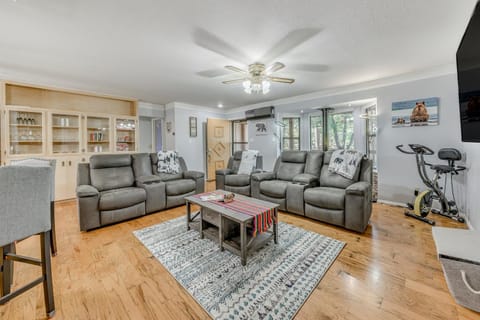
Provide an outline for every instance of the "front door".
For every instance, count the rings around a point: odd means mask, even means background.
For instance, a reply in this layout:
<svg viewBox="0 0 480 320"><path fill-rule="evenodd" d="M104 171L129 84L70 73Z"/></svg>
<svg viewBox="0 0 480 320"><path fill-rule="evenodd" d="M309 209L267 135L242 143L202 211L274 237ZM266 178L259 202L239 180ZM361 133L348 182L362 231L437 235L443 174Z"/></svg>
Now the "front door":
<svg viewBox="0 0 480 320"><path fill-rule="evenodd" d="M215 180L215 170L226 168L232 150L231 145L232 139L231 134L232 122L227 120L220 119L208 118L207 121L207 152L206 156L207 160L207 180L211 181Z"/></svg>

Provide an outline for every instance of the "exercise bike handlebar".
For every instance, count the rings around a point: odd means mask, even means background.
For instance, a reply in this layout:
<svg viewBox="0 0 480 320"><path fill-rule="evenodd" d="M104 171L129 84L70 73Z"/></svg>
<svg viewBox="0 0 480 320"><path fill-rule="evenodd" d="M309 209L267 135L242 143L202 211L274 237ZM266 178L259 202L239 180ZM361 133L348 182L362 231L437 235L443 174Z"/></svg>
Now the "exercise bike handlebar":
<svg viewBox="0 0 480 320"><path fill-rule="evenodd" d="M409 151L405 150L403 144L402 145L398 145L397 144L396 149L403 153L408 154L414 154L433 155L434 153L434 151L427 147L423 145L417 144L408 144L409 148L413 151Z"/></svg>

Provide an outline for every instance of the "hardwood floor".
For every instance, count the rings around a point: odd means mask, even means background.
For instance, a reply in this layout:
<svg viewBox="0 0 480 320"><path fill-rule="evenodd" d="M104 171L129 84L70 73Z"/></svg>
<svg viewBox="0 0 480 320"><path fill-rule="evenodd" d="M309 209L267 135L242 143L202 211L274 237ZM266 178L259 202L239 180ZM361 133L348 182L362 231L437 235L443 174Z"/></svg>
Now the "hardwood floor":
<svg viewBox="0 0 480 320"><path fill-rule="evenodd" d="M281 214L279 220L347 242L346 247L296 316L296 319L480 319L480 315L456 304L449 292L437 257L429 225L403 216L403 209L376 203L370 226L365 234L358 234L291 214ZM58 256L53 258L54 287L57 319L209 319L208 315L133 235L132 231L184 215L184 206L86 233L79 232L75 201L56 204ZM42 287L38 286L28 292L0 307L0 319L41 319L45 317ZM38 267L17 264L15 275L16 286L41 274ZM18 244L18 253L39 256L38 238L33 237ZM442 217L435 216L438 226L461 227L461 225Z"/></svg>

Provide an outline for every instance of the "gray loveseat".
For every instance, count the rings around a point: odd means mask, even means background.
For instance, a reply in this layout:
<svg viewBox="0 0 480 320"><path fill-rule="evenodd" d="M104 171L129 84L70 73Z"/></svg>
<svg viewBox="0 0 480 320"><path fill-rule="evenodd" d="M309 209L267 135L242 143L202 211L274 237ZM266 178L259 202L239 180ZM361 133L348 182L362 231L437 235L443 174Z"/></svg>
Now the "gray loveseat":
<svg viewBox="0 0 480 320"><path fill-rule="evenodd" d="M236 151L229 159L226 169L216 170L216 189L222 189L228 191L233 192L247 196L251 196L250 184L251 178L251 174L239 174L237 173L240 166L243 151ZM253 173L259 173L263 167L263 159L261 155L258 155L256 161L256 165L254 169Z"/></svg>
<svg viewBox="0 0 480 320"><path fill-rule="evenodd" d="M169 175L158 173L156 169L157 160L155 154L148 154L93 155L90 159L90 163L83 163L78 165L77 185L78 211L81 231L92 229L176 206L184 204L183 196L204 192L204 174L200 172L188 171L183 158L179 158L181 170L178 175Z"/></svg>

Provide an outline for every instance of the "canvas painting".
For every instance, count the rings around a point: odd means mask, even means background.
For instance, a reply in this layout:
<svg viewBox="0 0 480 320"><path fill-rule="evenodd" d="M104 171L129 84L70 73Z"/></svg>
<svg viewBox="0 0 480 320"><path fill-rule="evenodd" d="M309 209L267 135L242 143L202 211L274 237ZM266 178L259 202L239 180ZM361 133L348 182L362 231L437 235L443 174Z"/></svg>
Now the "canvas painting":
<svg viewBox="0 0 480 320"><path fill-rule="evenodd" d="M392 126L395 127L426 126L439 125L439 120L438 112L439 106L439 97L431 97L433 98L419 99L392 103Z"/></svg>
<svg viewBox="0 0 480 320"><path fill-rule="evenodd" d="M262 121L255 123L255 130L256 136L268 135L268 130L267 123L263 121Z"/></svg>

